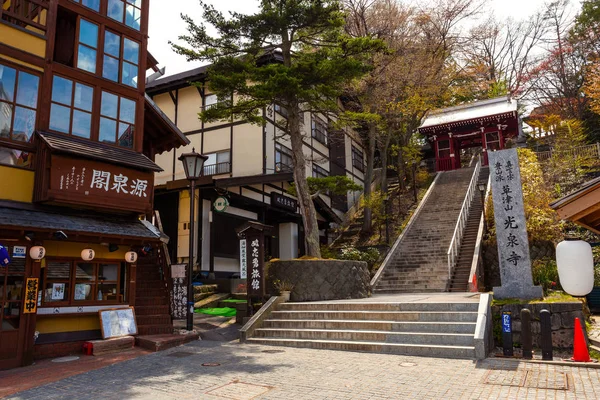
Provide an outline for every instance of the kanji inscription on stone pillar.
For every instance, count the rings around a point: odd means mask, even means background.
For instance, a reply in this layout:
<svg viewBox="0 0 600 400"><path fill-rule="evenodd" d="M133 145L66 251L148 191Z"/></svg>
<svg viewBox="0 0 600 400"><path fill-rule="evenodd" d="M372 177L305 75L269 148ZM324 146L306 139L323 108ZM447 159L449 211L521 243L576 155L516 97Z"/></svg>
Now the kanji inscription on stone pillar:
<svg viewBox="0 0 600 400"><path fill-rule="evenodd" d="M543 297L542 287L533 285L531 269L531 264L523 200L523 195L517 151L516 149L488 152L497 240L501 281L501 286L493 288L494 297L499 299L508 298L531 299Z"/></svg>

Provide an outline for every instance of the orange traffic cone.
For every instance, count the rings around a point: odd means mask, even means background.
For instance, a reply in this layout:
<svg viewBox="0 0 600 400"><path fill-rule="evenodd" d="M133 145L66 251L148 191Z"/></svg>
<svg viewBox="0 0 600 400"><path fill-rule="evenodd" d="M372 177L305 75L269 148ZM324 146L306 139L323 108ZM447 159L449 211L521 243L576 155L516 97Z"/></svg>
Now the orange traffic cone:
<svg viewBox="0 0 600 400"><path fill-rule="evenodd" d="M579 318L575 318L574 335L574 352L573 356L571 360L578 362L591 362L591 360L588 351L587 346L581 324Z"/></svg>

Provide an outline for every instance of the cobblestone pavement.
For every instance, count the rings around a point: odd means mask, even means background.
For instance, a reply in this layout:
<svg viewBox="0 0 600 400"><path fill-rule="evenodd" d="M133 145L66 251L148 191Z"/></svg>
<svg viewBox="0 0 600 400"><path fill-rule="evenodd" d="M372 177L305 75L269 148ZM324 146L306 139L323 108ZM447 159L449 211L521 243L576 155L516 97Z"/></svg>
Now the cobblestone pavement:
<svg viewBox="0 0 600 400"><path fill-rule="evenodd" d="M199 341L163 352L144 356L16 394L14 399L92 399L109 397L123 399L211 399L215 400L284 399L297 400L314 399L600 399L600 369L515 362L511 360L488 359L482 362L349 352L260 346L218 342Z"/></svg>

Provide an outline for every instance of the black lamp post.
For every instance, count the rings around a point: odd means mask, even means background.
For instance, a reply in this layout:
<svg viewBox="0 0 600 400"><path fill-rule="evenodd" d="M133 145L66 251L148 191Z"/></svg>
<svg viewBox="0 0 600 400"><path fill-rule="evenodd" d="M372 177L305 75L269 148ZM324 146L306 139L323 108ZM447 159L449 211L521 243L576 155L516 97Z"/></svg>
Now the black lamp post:
<svg viewBox="0 0 600 400"><path fill-rule="evenodd" d="M194 252L194 234L195 204L195 188L196 180L203 175L204 163L209 157L196 153L194 147L191 153L182 154L178 159L182 161L186 177L190 182L190 218L189 251L188 276L187 300L188 298L187 311L187 331L193 330L193 320L194 296L193 292L192 279Z"/></svg>
<svg viewBox="0 0 600 400"><path fill-rule="evenodd" d="M487 224L485 216L485 195L487 187L487 182L483 181L479 181L477 185L480 192L481 197L482 211L484 213L483 217L484 223L484 232L487 232Z"/></svg>

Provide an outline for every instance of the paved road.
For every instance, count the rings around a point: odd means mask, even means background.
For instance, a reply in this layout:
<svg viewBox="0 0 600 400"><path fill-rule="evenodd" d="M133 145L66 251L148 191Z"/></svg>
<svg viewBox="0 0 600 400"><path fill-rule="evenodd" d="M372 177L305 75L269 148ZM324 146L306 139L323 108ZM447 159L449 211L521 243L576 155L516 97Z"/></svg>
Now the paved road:
<svg viewBox="0 0 600 400"><path fill-rule="evenodd" d="M17 394L13 399L94 399L98 398L141 399L211 399L215 400L284 399L295 400L316 399L600 399L600 369L570 367L541 364L521 363L507 360L489 359L481 362L322 350L283 348L220 342L198 341L185 346L145 356L79 375ZM209 366L218 362L221 366Z"/></svg>

